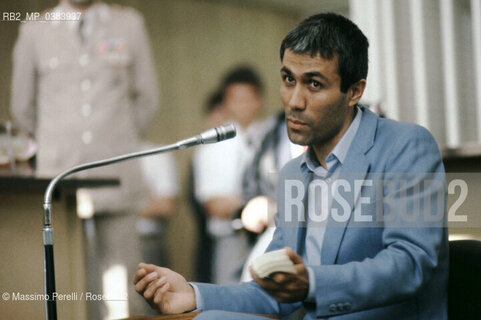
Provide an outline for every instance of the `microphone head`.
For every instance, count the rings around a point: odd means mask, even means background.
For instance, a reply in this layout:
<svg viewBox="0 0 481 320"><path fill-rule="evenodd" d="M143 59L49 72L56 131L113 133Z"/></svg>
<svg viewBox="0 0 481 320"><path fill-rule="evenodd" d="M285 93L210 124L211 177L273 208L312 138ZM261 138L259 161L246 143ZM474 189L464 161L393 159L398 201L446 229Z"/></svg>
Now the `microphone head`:
<svg viewBox="0 0 481 320"><path fill-rule="evenodd" d="M205 144L210 143L214 143L229 139L230 139L236 136L236 129L233 123L227 123L222 125L208 130L200 134L201 142L201 143Z"/></svg>
<svg viewBox="0 0 481 320"><path fill-rule="evenodd" d="M235 137L236 135L236 129L233 123L227 123L215 128L217 132L219 137L219 141L230 139Z"/></svg>

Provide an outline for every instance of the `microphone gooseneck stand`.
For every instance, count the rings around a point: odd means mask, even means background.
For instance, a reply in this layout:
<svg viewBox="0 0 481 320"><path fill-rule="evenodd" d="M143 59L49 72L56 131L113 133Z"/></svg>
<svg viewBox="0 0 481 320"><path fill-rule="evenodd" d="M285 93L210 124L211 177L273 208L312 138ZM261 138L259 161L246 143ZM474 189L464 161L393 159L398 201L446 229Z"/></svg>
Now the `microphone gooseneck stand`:
<svg viewBox="0 0 481 320"><path fill-rule="evenodd" d="M47 188L44 197L44 210L43 233L44 255L44 279L45 301L45 315L46 320L57 320L57 315L56 300L54 296L55 289L54 252L53 248L54 240L52 222L51 203L53 192L57 183L67 176L77 172L108 165L140 157L153 155L176 150L182 150L196 145L203 144L214 143L235 137L236 130L232 122L218 127L210 129L200 134L169 145L150 150L132 153L98 161L79 165L66 170L62 172L52 179Z"/></svg>

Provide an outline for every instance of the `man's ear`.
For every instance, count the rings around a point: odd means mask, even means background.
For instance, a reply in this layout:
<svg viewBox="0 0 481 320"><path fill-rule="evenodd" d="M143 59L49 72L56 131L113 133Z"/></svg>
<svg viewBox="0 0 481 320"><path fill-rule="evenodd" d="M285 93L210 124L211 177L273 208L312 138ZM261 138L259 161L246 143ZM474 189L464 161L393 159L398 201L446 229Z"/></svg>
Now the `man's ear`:
<svg viewBox="0 0 481 320"><path fill-rule="evenodd" d="M352 85L351 86L348 90L347 94L348 104L351 107L355 106L360 100L362 96L366 86L366 79L362 79Z"/></svg>

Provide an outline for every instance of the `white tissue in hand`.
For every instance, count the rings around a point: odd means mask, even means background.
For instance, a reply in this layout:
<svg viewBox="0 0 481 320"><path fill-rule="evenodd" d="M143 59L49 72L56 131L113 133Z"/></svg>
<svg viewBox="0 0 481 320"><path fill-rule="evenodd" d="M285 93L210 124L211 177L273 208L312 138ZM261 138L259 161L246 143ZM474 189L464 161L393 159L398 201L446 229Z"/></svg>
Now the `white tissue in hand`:
<svg viewBox="0 0 481 320"><path fill-rule="evenodd" d="M281 249L279 250L271 251L263 254L255 259L252 264L253 271L260 277L262 278L266 277L275 272L295 273L296 271L293 263L287 255L285 249Z"/></svg>

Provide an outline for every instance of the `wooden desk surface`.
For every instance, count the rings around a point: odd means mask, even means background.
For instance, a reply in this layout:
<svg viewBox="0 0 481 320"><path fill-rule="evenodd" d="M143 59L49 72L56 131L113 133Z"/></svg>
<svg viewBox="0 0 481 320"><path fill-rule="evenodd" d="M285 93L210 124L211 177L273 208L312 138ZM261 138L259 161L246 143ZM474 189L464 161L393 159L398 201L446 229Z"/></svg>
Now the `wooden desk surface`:
<svg viewBox="0 0 481 320"><path fill-rule="evenodd" d="M188 320L192 319L200 313L198 312L189 312L191 313L186 313L174 315L170 315L148 316L134 316L127 318L118 320ZM262 316L266 318L275 319L279 319L279 317L270 315L259 315L257 316Z"/></svg>
<svg viewBox="0 0 481 320"><path fill-rule="evenodd" d="M149 316L134 316L119 320L187 320L192 319L200 313L196 312L191 312L189 313L185 313L174 315L169 315Z"/></svg>

